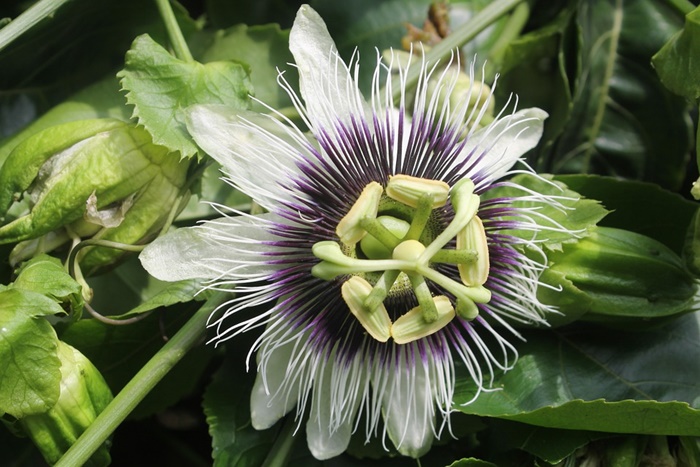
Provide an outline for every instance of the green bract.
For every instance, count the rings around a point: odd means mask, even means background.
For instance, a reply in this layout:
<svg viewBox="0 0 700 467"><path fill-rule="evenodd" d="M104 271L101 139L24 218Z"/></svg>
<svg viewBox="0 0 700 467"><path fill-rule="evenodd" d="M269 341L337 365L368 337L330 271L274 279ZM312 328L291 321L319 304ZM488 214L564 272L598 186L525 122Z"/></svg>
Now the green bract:
<svg viewBox="0 0 700 467"><path fill-rule="evenodd" d="M94 119L56 125L27 138L14 149L0 170L0 219L6 223L0 227L0 244L20 242L11 254L12 262L18 262L40 251L48 251L71 239L89 237L131 244L140 243L159 230L178 201L185 182L188 163L182 163L165 148L153 144L147 131L115 119ZM93 249L82 251L81 264L87 274L113 261L121 253L115 250ZM16 212L20 200L28 206L15 220L8 212Z"/></svg>
<svg viewBox="0 0 700 467"><path fill-rule="evenodd" d="M48 463L53 464L58 461L67 450L113 398L111 391L100 373L89 360L76 349L58 340L58 357L61 363L60 394L56 403L46 412L27 416L21 419L20 423L27 434L37 446ZM108 446L106 442L95 453L85 466L97 466L108 465L110 461Z"/></svg>
<svg viewBox="0 0 700 467"><path fill-rule="evenodd" d="M555 289L540 287L538 295L543 302L556 306L564 314L558 321L555 317L549 322L556 325L579 319L615 324L665 317L691 311L697 285L679 256L661 243L643 235L615 228L599 227L586 237L574 244L564 244L562 251L548 253L549 266L541 276L541 280Z"/></svg>

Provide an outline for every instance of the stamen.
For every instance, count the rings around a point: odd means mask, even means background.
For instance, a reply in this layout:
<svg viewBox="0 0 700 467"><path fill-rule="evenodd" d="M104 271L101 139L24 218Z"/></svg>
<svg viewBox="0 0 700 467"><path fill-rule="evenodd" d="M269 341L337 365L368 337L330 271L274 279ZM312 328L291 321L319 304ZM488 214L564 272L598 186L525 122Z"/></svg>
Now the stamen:
<svg viewBox="0 0 700 467"><path fill-rule="evenodd" d="M457 300L456 313L462 318L470 321L474 319L478 316L479 312L478 308L476 304L473 300L463 297Z"/></svg>
<svg viewBox="0 0 700 467"><path fill-rule="evenodd" d="M458 267L461 279L465 285L472 286L484 284L488 278L490 262L486 235L482 222L478 216L474 216L464 229L457 235L456 242L458 250L464 249L477 252L477 256L475 261L468 263L459 263Z"/></svg>
<svg viewBox="0 0 700 467"><path fill-rule="evenodd" d="M387 311L383 304L375 309L367 309L364 305L365 300L372 290L372 285L365 280L357 276L353 276L344 282L341 288L342 297L350 310L370 336L380 342L386 342L391 335L391 331L392 323Z"/></svg>
<svg viewBox="0 0 700 467"><path fill-rule="evenodd" d="M349 275L361 273L382 271L389 270L398 270L411 271L415 269L414 265L410 262L393 259L379 260L367 260L349 257L344 254L339 244L331 241L322 241L313 245L312 249L313 255L322 260L321 262L312 267L311 272L313 276L326 280L331 280L340 275Z"/></svg>
<svg viewBox="0 0 700 467"><path fill-rule="evenodd" d="M425 229L433 209L434 197L432 193L425 193L419 198L409 230L404 236L404 240L418 240Z"/></svg>
<svg viewBox="0 0 700 467"><path fill-rule="evenodd" d="M342 242L347 245L354 245L364 237L367 233L360 225L362 220L366 218L374 219L377 215L379 204L383 190L382 186L377 182L370 182L364 189L348 213L338 224L336 228L336 233Z"/></svg>
<svg viewBox="0 0 700 467"><path fill-rule="evenodd" d="M433 269L426 267L417 267L416 272L439 285L454 295L458 299L469 299L477 303L488 303L491 298L491 292L483 286L477 286L469 287L457 282Z"/></svg>
<svg viewBox="0 0 700 467"><path fill-rule="evenodd" d="M479 255L476 250L461 248L455 250L443 249L439 251L431 258L431 262L437 263L458 264L458 265L465 264L470 264L476 261Z"/></svg>
<svg viewBox="0 0 700 467"><path fill-rule="evenodd" d="M454 213L454 217L448 226L428 246L423 254L422 260L427 261L433 256L445 245L451 240L467 225L478 209L480 203L480 199L478 195L473 194L474 186L473 182L469 179L465 178L456 183L451 190L451 202L453 206Z"/></svg>
<svg viewBox="0 0 700 467"><path fill-rule="evenodd" d="M415 294L421 308L424 321L429 324L437 320L438 318L438 313L433 298L426 281L423 276L413 273L408 275L410 280Z"/></svg>
<svg viewBox="0 0 700 467"><path fill-rule="evenodd" d="M421 306L415 307L395 321L391 327L391 335L397 344L405 344L423 338L436 332L443 328L452 321L455 316L455 311L447 297L443 296L439 296L432 299L438 315L437 319L430 323L426 322L423 315L423 311Z"/></svg>
<svg viewBox="0 0 700 467"><path fill-rule="evenodd" d="M377 282L369 295L365 300L364 304L368 309L372 310L381 305L384 300L388 295L389 291L396 281L401 272L397 270L389 270L384 272Z"/></svg>
<svg viewBox="0 0 700 467"><path fill-rule="evenodd" d="M386 195L395 200L414 208L418 206L418 202L424 194L428 194L432 195L432 209L445 206L450 190L449 185L443 181L420 178L404 175L396 175L390 177L386 189Z"/></svg>

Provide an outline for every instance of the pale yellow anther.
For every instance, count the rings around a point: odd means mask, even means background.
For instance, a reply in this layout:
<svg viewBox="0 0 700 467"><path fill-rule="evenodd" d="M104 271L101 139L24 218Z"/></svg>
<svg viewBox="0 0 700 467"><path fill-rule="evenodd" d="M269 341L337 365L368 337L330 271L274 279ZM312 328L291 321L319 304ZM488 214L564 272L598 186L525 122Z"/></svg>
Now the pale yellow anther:
<svg viewBox="0 0 700 467"><path fill-rule="evenodd" d="M457 250L469 250L477 252L477 256L475 261L458 265L461 281L468 286L478 286L484 284L488 278L490 265L489 258L489 253L486 235L482 222L478 216L474 216L464 229L457 234L456 241Z"/></svg>
<svg viewBox="0 0 700 467"><path fill-rule="evenodd" d="M347 245L354 245L366 235L366 231L360 227L360 223L363 218L376 218L381 197L383 190L382 186L377 182L370 182L364 189L346 216L341 219L336 228L336 233L342 242Z"/></svg>
<svg viewBox="0 0 700 467"><path fill-rule="evenodd" d="M429 323L425 321L421 307L419 306L412 309L397 319L391 327L391 335L397 344L405 344L428 336L440 330L450 323L455 316L455 310L447 297L443 296L432 297L438 312L438 319Z"/></svg>
<svg viewBox="0 0 700 467"><path fill-rule="evenodd" d="M428 194L432 195L433 202L432 209L446 205L450 189L449 185L443 181L419 178L401 174L390 177L386 190L387 196L411 207L417 207L420 199L424 194Z"/></svg>
<svg viewBox="0 0 700 467"><path fill-rule="evenodd" d="M376 309L370 310L363 305L364 301L368 297L372 290L372 285L365 280L357 276L353 276L344 282L341 288L341 295L351 312L357 319L370 336L380 342L386 342L391 335L392 322L384 305L380 303Z"/></svg>

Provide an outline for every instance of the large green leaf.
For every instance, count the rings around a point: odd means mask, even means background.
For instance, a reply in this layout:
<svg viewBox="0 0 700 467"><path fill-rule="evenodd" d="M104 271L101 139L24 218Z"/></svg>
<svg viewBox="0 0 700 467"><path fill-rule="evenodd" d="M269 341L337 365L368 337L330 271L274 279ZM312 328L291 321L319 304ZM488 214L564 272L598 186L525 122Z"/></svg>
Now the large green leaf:
<svg viewBox="0 0 700 467"><path fill-rule="evenodd" d="M700 329L700 312L677 318L666 325L641 332L613 330L581 325L554 331L536 331L525 333L526 343L519 347L520 357L513 369L497 380L493 391L483 392L472 404L460 405L473 397L474 389L471 383L458 384L455 398L456 408L466 413L514 420L544 427L588 430L617 433L684 435L700 436Z"/></svg>
<svg viewBox="0 0 700 467"><path fill-rule="evenodd" d="M178 151L182 157L191 157L197 153L197 147L187 131L185 121L185 108L195 104L220 104L229 106L235 109L245 109L249 107L249 96L253 91L247 70L238 63L220 61L204 64L194 61L186 61L175 58L166 50L147 35L143 35L136 38L126 56L125 67L118 75L121 79L122 86L128 91L127 96L128 103L134 105L134 117L148 130L156 144L162 145L173 151Z"/></svg>
<svg viewBox="0 0 700 467"><path fill-rule="evenodd" d="M60 368L60 362L57 355L57 342L56 335L49 322L40 317L45 315L61 313L62 309L52 300L38 293L15 289L5 289L0 292L0 413L7 413L16 418L44 412L54 405L59 398Z"/></svg>
<svg viewBox="0 0 700 467"><path fill-rule="evenodd" d="M453 463L448 466L451 467L497 467L496 464L478 459L474 458L464 458Z"/></svg>
<svg viewBox="0 0 700 467"><path fill-rule="evenodd" d="M697 59L700 54L700 6L686 15L684 29L675 34L661 49L653 58L652 62L661 80L671 91L692 100L700 99L700 63Z"/></svg>
<svg viewBox="0 0 700 467"><path fill-rule="evenodd" d="M574 84L572 112L563 132L554 146L544 170L556 173L595 173L656 182L665 188L678 189L684 175L684 165L688 158L691 138L691 128L687 104L683 99L671 94L659 81L649 62L651 57L681 25L682 18L665 2L650 0L579 1L576 21L579 31L580 64Z"/></svg>

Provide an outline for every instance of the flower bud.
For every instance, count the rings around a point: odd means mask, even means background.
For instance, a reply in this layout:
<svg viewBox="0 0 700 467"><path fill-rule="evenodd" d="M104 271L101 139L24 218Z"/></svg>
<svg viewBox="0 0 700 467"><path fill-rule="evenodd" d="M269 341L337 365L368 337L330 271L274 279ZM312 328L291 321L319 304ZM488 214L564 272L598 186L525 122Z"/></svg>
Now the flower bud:
<svg viewBox="0 0 700 467"><path fill-rule="evenodd" d="M539 286L538 297L543 303L556 306L563 314L558 320L554 315L549 321L553 325L560 325L579 319L610 324L627 324L669 316L690 311L698 287L679 256L660 242L646 236L624 230L604 227L599 227L588 236L573 244L563 244L563 251L548 253L549 265L540 278L541 282L551 287Z"/></svg>
<svg viewBox="0 0 700 467"><path fill-rule="evenodd" d="M90 237L130 244L142 242L161 228L180 195L185 182L188 165L163 147L153 144L147 132L126 122L112 119L94 119L63 124L51 127L27 138L14 149L0 170L0 221L7 222L0 227L0 244L22 242L13 250L12 259L17 262L71 239ZM86 274L114 262L122 253L117 250L96 247L81 251L81 266ZM25 212L13 219L8 213L16 211L21 200L26 206Z"/></svg>
<svg viewBox="0 0 700 467"><path fill-rule="evenodd" d="M52 465L56 463L114 397L100 373L88 359L77 350L69 345L59 341L58 346L58 357L61 362L60 373L61 371L60 394L56 404L44 413L30 415L20 419L19 423L41 452L47 462ZM108 465L110 461L109 447L105 444L99 448L85 465L90 466L101 466Z"/></svg>
<svg viewBox="0 0 700 467"><path fill-rule="evenodd" d="M495 106L495 101L491 96L492 90L488 85L479 81L472 81L466 73L459 71L453 82L451 82L452 77L451 75L445 80L441 80L438 74L430 80L428 84L430 94L439 93L438 103L443 106L448 104L452 110L460 109L465 106L470 109L476 106L481 107L485 105L484 114L481 118L480 122L482 125L489 122L493 119ZM449 95L446 101L445 96L449 91Z"/></svg>

